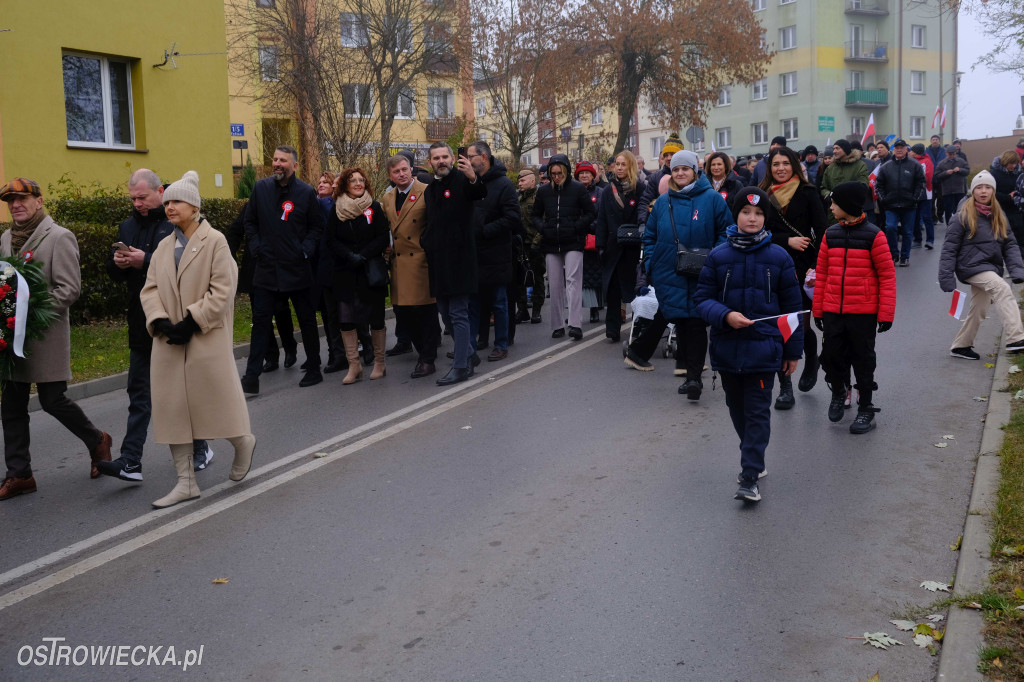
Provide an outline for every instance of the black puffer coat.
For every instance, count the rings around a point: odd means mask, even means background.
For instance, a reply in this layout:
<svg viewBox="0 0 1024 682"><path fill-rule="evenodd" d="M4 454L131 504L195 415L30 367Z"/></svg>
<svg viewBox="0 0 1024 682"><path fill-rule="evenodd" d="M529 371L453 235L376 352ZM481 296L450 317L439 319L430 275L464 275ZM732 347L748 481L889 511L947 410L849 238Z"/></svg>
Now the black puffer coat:
<svg viewBox="0 0 1024 682"><path fill-rule="evenodd" d="M517 191L507 176L507 169L501 161L491 157L492 166L481 179L487 189L486 197L475 201L474 220L474 233L476 244L478 271L478 280L481 285L496 286L506 285L511 282L513 273L512 244L512 235L521 230L521 217Z"/></svg>
<svg viewBox="0 0 1024 682"><path fill-rule="evenodd" d="M541 234L541 248L544 253L565 253L571 251L584 251L586 236L590 231L596 215L596 211L588 193L582 183L570 178L571 171L568 159L564 154L557 154L550 160L549 169L554 165L561 165L565 167L566 179L560 187L551 182L542 186L538 190L533 210L534 225Z"/></svg>
<svg viewBox="0 0 1024 682"><path fill-rule="evenodd" d="M640 244L625 246L620 245L617 238L618 229L622 224L636 226L642 238L643 228L639 223L639 208L648 183L639 178L636 186L628 192L624 192L618 180L613 180L608 189L603 192L599 206L599 213L596 228L596 245L599 250L603 250L602 291L607 292L615 271L619 273L618 281L623 302L631 302L635 296L637 266L640 256ZM621 208L616 200L616 194L623 204Z"/></svg>
<svg viewBox="0 0 1024 682"><path fill-rule="evenodd" d="M766 213L766 227L771 233L773 242L783 247L794 261L797 276L802 284L808 270L816 267L820 240L828 226L826 214L817 189L814 185L803 183L795 192L784 212L780 212L770 200ZM789 247L788 238L802 236L812 239L810 246L802 252ZM787 226L787 222L797 231L799 235Z"/></svg>

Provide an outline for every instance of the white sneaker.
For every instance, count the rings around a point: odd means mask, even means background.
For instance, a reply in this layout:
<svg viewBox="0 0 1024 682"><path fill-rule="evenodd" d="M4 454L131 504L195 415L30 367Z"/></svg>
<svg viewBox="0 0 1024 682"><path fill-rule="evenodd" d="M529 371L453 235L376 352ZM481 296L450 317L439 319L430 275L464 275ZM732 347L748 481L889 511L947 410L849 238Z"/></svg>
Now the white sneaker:
<svg viewBox="0 0 1024 682"><path fill-rule="evenodd" d="M193 467L194 471L200 471L205 469L212 461L214 453L208 442L206 445L205 455L194 456L193 458L194 466Z"/></svg>

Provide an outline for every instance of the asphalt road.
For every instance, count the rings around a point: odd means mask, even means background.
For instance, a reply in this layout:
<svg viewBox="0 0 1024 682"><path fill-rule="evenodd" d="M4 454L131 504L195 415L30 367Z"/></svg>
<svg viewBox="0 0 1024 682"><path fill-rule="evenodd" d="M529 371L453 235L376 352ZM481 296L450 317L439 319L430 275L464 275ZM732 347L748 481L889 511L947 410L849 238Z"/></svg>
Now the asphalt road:
<svg viewBox="0 0 1024 682"><path fill-rule="evenodd" d="M656 359L652 374L625 369L620 347L603 341L603 325L587 325L583 342L551 341L547 323L521 326L508 361L484 365L474 381L444 392L428 380L410 380L411 354L391 361L387 379L342 387L339 373L314 388L299 389L297 368L263 376L261 395L248 401L258 447L253 472L242 484L227 483L230 445L215 440L215 462L199 476L203 499L158 513L149 506L174 483L166 447L148 445L142 485L87 477L88 460L80 444L43 413L33 413L34 466L40 492L0 504L0 679L213 679L292 680L856 680L880 672L882 680L932 680L938 661L887 622L903 605L928 605L936 596L917 586L923 580L952 580L958 555L947 547L962 533L981 428L993 370L946 354L958 323L945 314L949 299L935 285L938 252L913 251L912 267L900 270L896 326L878 339L878 429L861 437L827 421L828 392L822 381L789 412L775 412L760 505L746 506L732 499L740 457L721 391L706 372L704 397L695 404L678 395L671 360ZM128 399L116 392L84 400L83 409L120 442ZM74 665L78 646L142 646L123 655L126 665ZM61 666L28 649L63 636L73 656ZM896 635L906 645L882 652L849 637L880 631ZM984 323L976 349L994 353L998 324ZM202 658L182 673L185 651L202 646ZM956 436L944 450L934 447L946 433Z"/></svg>

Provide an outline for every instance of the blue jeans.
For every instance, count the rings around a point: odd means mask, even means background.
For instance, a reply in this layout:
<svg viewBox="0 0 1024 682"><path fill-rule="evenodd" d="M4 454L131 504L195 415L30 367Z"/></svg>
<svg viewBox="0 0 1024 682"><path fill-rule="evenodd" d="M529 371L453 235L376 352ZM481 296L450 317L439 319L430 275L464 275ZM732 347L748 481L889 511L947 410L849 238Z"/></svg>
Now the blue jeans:
<svg viewBox="0 0 1024 682"><path fill-rule="evenodd" d="M460 369L467 368L470 355L476 351L470 349L471 340L470 327L470 300L475 297L468 295L458 295L454 296L437 296L437 304L443 318L451 330L454 343L454 353L453 368Z"/></svg>
<svg viewBox="0 0 1024 682"><path fill-rule="evenodd" d="M471 325L471 338L486 344L489 336L490 318L493 313L494 320L494 348L498 350L507 350L509 343L509 310L507 292L507 287L503 285L492 286L488 285L479 285L480 292L470 307Z"/></svg>
<svg viewBox="0 0 1024 682"><path fill-rule="evenodd" d="M922 224L925 229L925 241L929 244L933 244L935 235L932 208L932 200L924 199L919 202L918 209L918 218L915 223L914 234L914 242L920 244L922 240Z"/></svg>
<svg viewBox="0 0 1024 682"><path fill-rule="evenodd" d="M885 214L885 230L891 253L894 259L898 257L909 259L913 232L917 220L918 206L908 208L886 209ZM897 254L899 235L903 241Z"/></svg>
<svg viewBox="0 0 1024 682"><path fill-rule="evenodd" d="M129 401L129 414L125 435L120 448L121 458L132 464L140 464L151 418L151 388L150 383L151 349L130 348L127 390ZM193 445L195 453L205 452L207 445L206 440L194 440Z"/></svg>

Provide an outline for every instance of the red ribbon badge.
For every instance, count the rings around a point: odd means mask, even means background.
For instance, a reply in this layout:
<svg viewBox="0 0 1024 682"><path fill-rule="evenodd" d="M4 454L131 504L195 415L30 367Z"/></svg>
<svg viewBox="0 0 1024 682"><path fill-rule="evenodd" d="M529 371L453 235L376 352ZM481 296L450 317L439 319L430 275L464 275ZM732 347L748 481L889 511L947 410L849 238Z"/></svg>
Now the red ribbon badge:
<svg viewBox="0 0 1024 682"><path fill-rule="evenodd" d="M450 190L445 190L443 195L444 195L445 198L450 198L451 194Z"/></svg>
<svg viewBox="0 0 1024 682"><path fill-rule="evenodd" d="M630 207L631 206L635 206L636 205L636 201L635 199L631 199L629 202Z"/></svg>
<svg viewBox="0 0 1024 682"><path fill-rule="evenodd" d="M23 254L23 259L26 263L32 260L33 256L33 252L31 250L27 251Z"/></svg>
<svg viewBox="0 0 1024 682"><path fill-rule="evenodd" d="M597 199L596 200L596 196L591 196L591 199L592 203L596 203Z"/></svg>
<svg viewBox="0 0 1024 682"><path fill-rule="evenodd" d="M280 219L287 222L289 214L294 210L294 204L290 200L286 200L282 205L283 213Z"/></svg>
<svg viewBox="0 0 1024 682"><path fill-rule="evenodd" d="M372 223L372 220L373 212L372 208L367 208L363 213L367 220L368 224Z"/></svg>
<svg viewBox="0 0 1024 682"><path fill-rule="evenodd" d="M415 195L410 194L410 195L408 198L408 202L412 203L416 201L417 200L417 196Z"/></svg>
<svg viewBox="0 0 1024 682"><path fill-rule="evenodd" d="M698 220L699 216L699 209L695 209L691 220L695 221Z"/></svg>
<svg viewBox="0 0 1024 682"><path fill-rule="evenodd" d="M728 195L727 191L721 191L720 194L722 197L722 198L727 200L728 199Z"/></svg>

